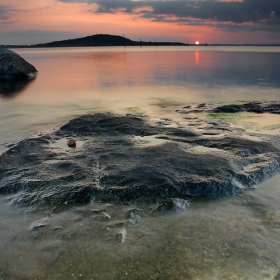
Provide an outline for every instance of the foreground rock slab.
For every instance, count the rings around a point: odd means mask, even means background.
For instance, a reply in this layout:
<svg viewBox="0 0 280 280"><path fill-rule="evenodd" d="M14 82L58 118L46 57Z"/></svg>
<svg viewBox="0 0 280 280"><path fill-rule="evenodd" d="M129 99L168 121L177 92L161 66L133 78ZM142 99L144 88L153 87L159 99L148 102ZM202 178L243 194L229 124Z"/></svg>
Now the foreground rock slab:
<svg viewBox="0 0 280 280"><path fill-rule="evenodd" d="M0 48L0 80L10 81L17 80L24 80L32 78L37 75L37 71L35 67L26 61L20 56L14 52L5 48Z"/></svg>
<svg viewBox="0 0 280 280"><path fill-rule="evenodd" d="M191 119L179 124L165 119L153 121L147 117L141 117L130 115L122 116L109 114L87 115L70 121L54 133L37 138L27 139L13 146L6 152L0 156L0 193L7 194L9 199L15 204L31 205L36 204L87 203L97 198L113 198L123 202L127 202L148 197L164 198L169 197L202 196L215 197L233 195L242 191L248 187L258 183L273 175L279 170L280 158L280 140L278 136L259 135L248 135L245 130L231 127L224 121L208 119ZM67 147L68 139L76 139L76 148Z"/></svg>

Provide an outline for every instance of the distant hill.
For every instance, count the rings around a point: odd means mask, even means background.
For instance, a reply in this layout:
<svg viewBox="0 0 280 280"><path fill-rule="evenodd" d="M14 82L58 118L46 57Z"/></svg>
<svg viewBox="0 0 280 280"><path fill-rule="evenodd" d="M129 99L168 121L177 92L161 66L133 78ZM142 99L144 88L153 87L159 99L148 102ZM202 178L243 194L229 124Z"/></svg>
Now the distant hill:
<svg viewBox="0 0 280 280"><path fill-rule="evenodd" d="M102 34L96 34L98 35L94 35L81 38L58 41L42 44L37 44L36 47L72 47L91 46L117 46L132 45L133 43L134 42L129 39L125 38L121 36Z"/></svg>
<svg viewBox="0 0 280 280"><path fill-rule="evenodd" d="M14 47L37 47L35 48L42 47L73 47L96 46L167 46L176 45L174 46L182 45L186 45L179 42L154 42L148 41L150 42L140 41L133 41L127 38L121 36L104 34L98 34L81 38L64 40L60 41L56 41L48 43L32 45L20 45L16 46L14 45L4 46L9 48Z"/></svg>

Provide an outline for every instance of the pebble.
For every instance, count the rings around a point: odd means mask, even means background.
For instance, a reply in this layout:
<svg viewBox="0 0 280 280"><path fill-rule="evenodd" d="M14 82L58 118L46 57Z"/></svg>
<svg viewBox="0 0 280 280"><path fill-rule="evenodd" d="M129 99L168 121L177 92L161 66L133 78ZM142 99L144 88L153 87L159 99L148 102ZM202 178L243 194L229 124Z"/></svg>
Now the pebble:
<svg viewBox="0 0 280 280"><path fill-rule="evenodd" d="M69 139L67 142L68 147L75 148L76 146L76 140L72 139Z"/></svg>

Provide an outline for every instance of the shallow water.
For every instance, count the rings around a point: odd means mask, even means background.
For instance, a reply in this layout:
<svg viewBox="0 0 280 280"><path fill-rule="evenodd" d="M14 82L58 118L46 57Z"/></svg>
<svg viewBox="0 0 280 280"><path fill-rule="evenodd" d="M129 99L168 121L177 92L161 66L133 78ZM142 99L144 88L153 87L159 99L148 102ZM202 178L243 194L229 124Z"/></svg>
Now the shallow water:
<svg viewBox="0 0 280 280"><path fill-rule="evenodd" d="M158 138L155 136L135 136L134 139L138 145L143 146L148 146L159 145L164 143L168 140Z"/></svg>
<svg viewBox="0 0 280 280"><path fill-rule="evenodd" d="M70 206L63 211L54 209L41 209L33 213L27 208L12 208L2 198L0 206L2 218L0 222L1 251L0 258L0 271L1 279L278 279L280 268L280 250L279 237L280 213L279 204L280 194L279 175L235 197L218 199L201 199L189 201L185 209L178 211L163 210L151 212L151 204L139 202L135 205L117 205L113 203L105 211L110 214L110 218L92 210L99 206L98 202L81 207ZM129 223L124 213L133 207L137 208L137 215L141 218Z"/></svg>
<svg viewBox="0 0 280 280"><path fill-rule="evenodd" d="M187 202L177 201L176 207L168 207L160 201L139 201L129 205L120 205L113 201L94 201L88 205L58 205L47 208L17 207L9 205L8 197L1 195L0 208L0 279L261 279L280 279L280 244L279 240L280 220L280 175L276 176L234 197L215 199L195 199ZM278 69L280 65L280 47L173 47L169 48L125 48L23 49L15 50L38 69L39 73L35 81L9 89L9 95L6 87L0 85L0 152L8 148L8 143L51 129L74 117L90 113L103 112L146 114L167 127L169 118L175 119L179 127L181 122L189 121L185 116L174 111L190 103L219 102L233 102L237 100L280 100ZM134 139L138 145L157 145L167 141L151 135ZM259 126L276 125L275 119L258 117ZM51 144L58 149L68 149L66 139ZM262 141L262 136L253 134L249 140ZM78 138L77 149L82 148L83 142ZM211 137L223 137L226 133L222 133ZM199 146L192 148L206 153ZM200 123L195 114L192 119ZM50 160L46 164L56 164Z"/></svg>

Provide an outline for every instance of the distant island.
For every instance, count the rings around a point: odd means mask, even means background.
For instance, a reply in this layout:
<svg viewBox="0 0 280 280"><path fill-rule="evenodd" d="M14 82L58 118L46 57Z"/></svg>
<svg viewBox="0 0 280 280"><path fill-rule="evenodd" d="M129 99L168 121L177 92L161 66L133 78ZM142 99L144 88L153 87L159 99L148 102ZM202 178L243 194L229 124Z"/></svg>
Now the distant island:
<svg viewBox="0 0 280 280"><path fill-rule="evenodd" d="M97 34L89 36L80 38L49 42L50 43L43 43L31 45L0 45L0 48L41 48L64 47L93 47L116 46L125 46L123 47L132 46L166 46L226 46L279 46L279 44L220 44L222 43L216 44L201 43L197 44L195 43L169 42L158 42L157 40L153 41L141 41L143 40L135 41L131 40L123 36L104 34Z"/></svg>
<svg viewBox="0 0 280 280"><path fill-rule="evenodd" d="M9 48L34 48L57 47L85 47L89 46L93 47L110 46L168 46L178 46L189 45L184 43L176 42L166 42L148 41L141 41L143 40L135 41L131 40L122 36L115 35L101 34L93 35L81 38L50 42L51 43L46 43L31 45L2 45L2 47Z"/></svg>

